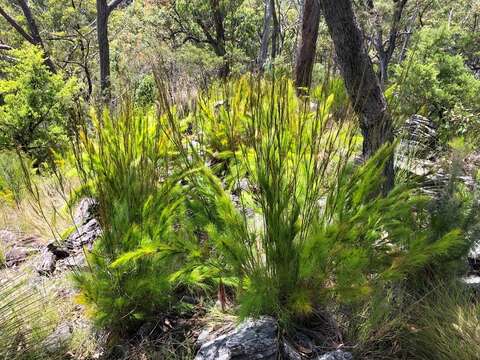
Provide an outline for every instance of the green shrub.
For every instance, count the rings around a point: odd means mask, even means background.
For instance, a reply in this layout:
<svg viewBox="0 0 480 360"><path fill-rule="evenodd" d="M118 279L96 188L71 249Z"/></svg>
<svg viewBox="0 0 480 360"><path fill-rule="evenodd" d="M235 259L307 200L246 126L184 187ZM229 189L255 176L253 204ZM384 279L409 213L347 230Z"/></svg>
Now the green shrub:
<svg viewBox="0 0 480 360"><path fill-rule="evenodd" d="M141 80L136 90L135 97L135 102L141 106L145 107L153 105L157 95L155 90L157 89L154 77L151 75L145 75Z"/></svg>
<svg viewBox="0 0 480 360"><path fill-rule="evenodd" d="M33 46L11 52L19 61L4 67L6 76L0 80L0 92L3 96L4 103L0 107L0 150L12 150L17 149L29 155L40 163L47 159L52 149L57 150L64 146L67 140L68 109L71 104L72 97L76 90L75 79L71 79L65 82L60 74L52 74L44 64L43 55L40 50Z"/></svg>
<svg viewBox="0 0 480 360"><path fill-rule="evenodd" d="M162 312L172 310L177 304L180 308L180 289L184 284L178 272L190 258L202 258L203 254L197 250L197 242L189 228L182 201L183 197L174 165L171 161L172 147L166 133L162 130L161 121L150 113L135 112L127 105L112 118L106 111L99 119L94 115L94 133L87 136L86 130L82 135L81 151L78 155L80 172L83 176L83 187L78 190L78 194L88 194L99 201L99 218L104 234L96 241L93 251L88 254L88 270L75 274L75 280L81 292L79 300L89 305L92 314L98 326L107 327L117 335L125 336L142 324Z"/></svg>
<svg viewBox="0 0 480 360"><path fill-rule="evenodd" d="M419 270L431 262L439 261L465 242L458 231L454 229L434 239L424 224L417 221L416 214L426 210L428 199L416 196L414 186L399 185L385 197L377 196L383 180L382 173L384 164L392 151L392 147L386 147L362 167L352 168L352 157L355 149L354 134L348 122L335 126L330 118L330 106L334 100L334 94L324 93L318 96L318 112L311 112L304 102L296 98L294 88L288 81L282 80L275 83L250 81L242 78L236 85L225 87L224 119L243 119L248 141L239 141L239 150L232 165L247 169L252 194L240 198L240 209L252 206L262 220L256 227L251 227L251 221L232 201L229 194L224 191L220 180L207 171L206 180L198 181L193 186L212 223L207 228L207 232L225 267L225 273L239 279L238 299L242 316L269 314L274 315L285 321L311 316L315 310L332 300L348 303L368 299L377 288L381 288L390 282L405 279L408 274ZM231 131L224 134L225 138L230 139Z"/></svg>
<svg viewBox="0 0 480 360"><path fill-rule="evenodd" d="M354 304L370 300L386 289L451 258L464 250L466 242L459 229L452 227L432 234L432 218L429 214L430 199L417 194L415 183L399 184L385 196L380 195L384 164L393 152L393 145L386 146L362 166L353 166L353 156L358 149L356 130L352 121L332 121L331 108L335 93L317 91L318 110L312 111L304 99L297 98L294 86L288 80L260 81L247 77L225 85L220 109L208 97L198 112L192 115L194 124L213 122L219 117L224 122L214 135L226 140L227 147L234 145L224 178L217 177L215 170L205 167L201 152L210 147L211 139L195 132L186 131L184 121L167 107L160 119L147 114L134 113L127 106L112 118L106 113L95 122L95 137L83 135L83 153L79 163L89 194L99 200L101 222L105 232L88 257L90 269L76 277L85 300L91 305L98 323L120 332L135 328L142 321L158 313L171 310L185 291L212 290L214 286L237 288L236 298L241 316L275 315L284 325L313 316L317 310L333 303ZM234 198L224 186L229 176L236 182L240 173L248 177L248 187Z"/></svg>
<svg viewBox="0 0 480 360"><path fill-rule="evenodd" d="M445 24L434 28L424 28L417 35L416 45L410 49L404 62L396 67L394 77L399 89L399 98L397 102L396 110L403 116L409 116L416 113L429 117L438 124L441 138L446 142L453 136L462 135L470 124L473 128L476 122L468 120L470 117L477 118L480 111L480 82L470 70L465 63L468 59L464 52L475 40L459 29Z"/></svg>

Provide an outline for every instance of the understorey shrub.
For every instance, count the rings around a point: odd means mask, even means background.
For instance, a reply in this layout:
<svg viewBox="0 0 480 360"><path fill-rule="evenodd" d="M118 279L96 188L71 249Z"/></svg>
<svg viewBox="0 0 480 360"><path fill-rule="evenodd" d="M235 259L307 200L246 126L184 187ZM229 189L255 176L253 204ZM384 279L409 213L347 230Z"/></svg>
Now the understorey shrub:
<svg viewBox="0 0 480 360"><path fill-rule="evenodd" d="M242 168L248 177L248 189L235 200L219 179L207 168L191 186L211 222L206 228L209 239L225 269L224 274L229 274L238 279L237 296L241 316L275 315L285 324L309 318L333 301L337 303L355 303L370 299L377 290L397 281L402 281L428 264L439 261L464 243L459 230L453 229L433 239L427 227L416 219L426 208L430 199L417 195L415 184L399 184L386 196L380 195L383 167L393 150L393 145L386 146L362 166L354 166L353 159L357 146L352 118L333 123L330 110L335 94L324 91L318 93L316 110L312 110L305 100L297 98L293 87L288 80L278 80L274 83L243 78L237 86L226 87L223 117L243 119L248 140L241 143L231 166ZM241 99L243 106L236 107L237 99Z"/></svg>
<svg viewBox="0 0 480 360"><path fill-rule="evenodd" d="M116 335L123 336L130 334L144 322L162 313L173 310L176 305L180 305L181 282L177 273L188 257L202 257L200 253L190 253L186 250L194 247L196 240L188 226L180 183L181 178L172 162L172 149L168 136L162 129L162 121L152 114L135 110L126 102L117 114L111 115L106 111L99 117L92 113L94 128L91 134L87 128L81 135L81 143L77 151L79 173L83 176L83 185L76 193L95 197L99 204L99 220L104 231L87 257L88 269L75 274L76 283L80 290L79 301L86 303L98 325L112 330Z"/></svg>
<svg viewBox="0 0 480 360"><path fill-rule="evenodd" d="M37 165L51 158L52 150L57 151L65 148L68 140L69 126L69 111L72 106L72 102L77 90L76 79L72 77L69 81L64 81L61 74L52 74L44 63L43 53L35 45L12 51L12 56L18 58L18 62L4 64L5 75L0 81L0 92L4 101L0 104L0 150L19 150L37 161Z"/></svg>

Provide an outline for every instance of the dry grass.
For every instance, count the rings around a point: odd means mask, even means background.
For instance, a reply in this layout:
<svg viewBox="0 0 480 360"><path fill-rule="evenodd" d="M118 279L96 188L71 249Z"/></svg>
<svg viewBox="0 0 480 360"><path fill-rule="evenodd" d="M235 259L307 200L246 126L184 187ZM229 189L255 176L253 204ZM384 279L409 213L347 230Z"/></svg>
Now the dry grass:
<svg viewBox="0 0 480 360"><path fill-rule="evenodd" d="M74 188L78 186L79 182L77 178L73 176L71 178L59 180L55 175L50 174L45 176L33 176L29 179L25 183L21 198L16 201L1 199L0 204L0 229L7 229L15 232L27 234L36 235L43 239L59 239L62 232L72 224L73 215L71 209L67 206L68 202L68 197Z"/></svg>

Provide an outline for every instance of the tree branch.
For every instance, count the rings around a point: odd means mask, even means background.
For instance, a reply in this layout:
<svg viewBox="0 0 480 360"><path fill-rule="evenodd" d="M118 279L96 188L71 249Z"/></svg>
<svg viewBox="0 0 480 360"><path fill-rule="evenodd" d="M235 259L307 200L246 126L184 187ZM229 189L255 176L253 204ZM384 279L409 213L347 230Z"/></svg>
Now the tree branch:
<svg viewBox="0 0 480 360"><path fill-rule="evenodd" d="M112 0L107 6L107 11L108 15L111 11L116 10L114 9L124 1L125 0Z"/></svg>
<svg viewBox="0 0 480 360"><path fill-rule="evenodd" d="M35 43L35 45L40 45L43 49L43 44L37 25L35 20L31 12L30 8L25 0L17 0L18 3L21 8L24 15L27 21L31 36L33 39Z"/></svg>
<svg viewBox="0 0 480 360"><path fill-rule="evenodd" d="M10 16L1 6L0 8L0 13L11 26L16 29L19 34L32 44L35 44L35 41L32 36L31 36L19 25L17 21Z"/></svg>

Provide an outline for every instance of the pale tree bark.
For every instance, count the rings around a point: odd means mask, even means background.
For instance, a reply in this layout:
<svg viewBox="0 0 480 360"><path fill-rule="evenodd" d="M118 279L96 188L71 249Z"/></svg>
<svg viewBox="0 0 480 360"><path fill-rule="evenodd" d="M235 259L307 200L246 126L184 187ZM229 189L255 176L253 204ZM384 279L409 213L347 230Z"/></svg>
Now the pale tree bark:
<svg viewBox="0 0 480 360"><path fill-rule="evenodd" d="M387 103L378 79L374 71L372 63L365 46L363 36L354 14L351 0L320 0L321 8L334 44L338 62L343 79L354 110L358 114L363 137L363 158L371 157L383 144L393 141L392 120L387 110ZM384 190L387 191L393 187L394 177L393 158L387 162L384 172L386 179Z"/></svg>
<svg viewBox="0 0 480 360"><path fill-rule="evenodd" d="M308 89L311 85L313 65L314 65L319 26L320 14L320 4L319 0L305 0L303 11L301 33L301 38L296 61L295 74L295 82L297 89Z"/></svg>
<svg viewBox="0 0 480 360"><path fill-rule="evenodd" d="M271 35L272 10L272 9L270 0L265 0L264 8L264 12L263 27L260 47L259 52L257 59L257 70L261 72L262 71L268 56L269 43Z"/></svg>
<svg viewBox="0 0 480 360"><path fill-rule="evenodd" d="M28 31L23 28L18 22L18 21L8 14L5 9L0 6L0 14L23 38L27 41L33 45L37 46L41 48L44 54L44 63L49 69L52 73L56 73L56 67L51 59L49 54L40 35L35 19L32 14L31 10L26 0L15 0L20 7L26 20L28 28Z"/></svg>

